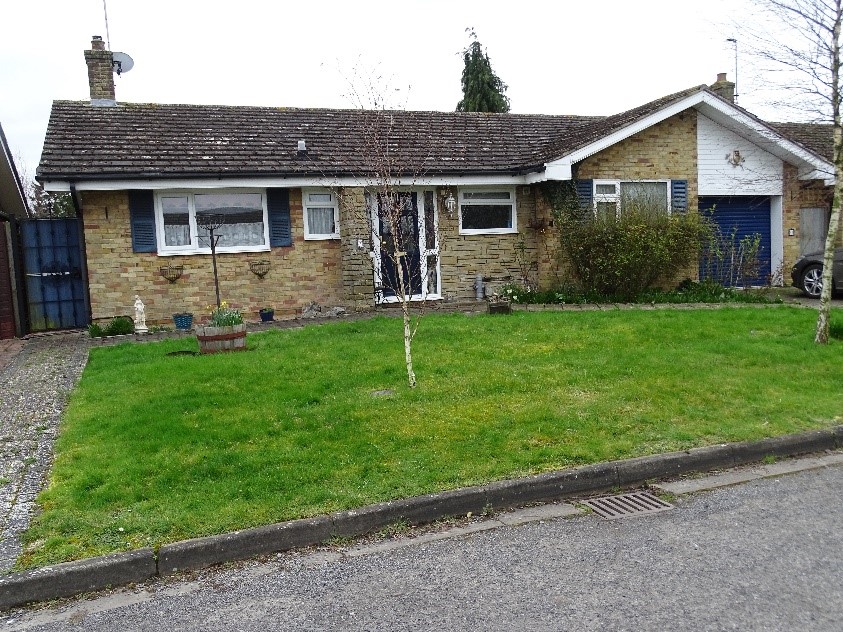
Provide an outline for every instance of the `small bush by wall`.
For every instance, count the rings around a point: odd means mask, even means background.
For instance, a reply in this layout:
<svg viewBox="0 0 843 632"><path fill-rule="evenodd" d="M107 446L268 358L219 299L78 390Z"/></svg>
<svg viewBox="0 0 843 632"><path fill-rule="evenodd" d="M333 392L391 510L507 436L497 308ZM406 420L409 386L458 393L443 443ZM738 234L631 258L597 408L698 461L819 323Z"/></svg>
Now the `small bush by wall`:
<svg viewBox="0 0 843 632"><path fill-rule="evenodd" d="M647 289L675 278L697 260L702 236L707 232L707 223L696 213L668 215L665 211L638 207L623 210L617 217L612 214L585 218L568 215L560 218L560 237L563 250L570 262L575 278L585 292L614 297L620 300L631 300Z"/></svg>

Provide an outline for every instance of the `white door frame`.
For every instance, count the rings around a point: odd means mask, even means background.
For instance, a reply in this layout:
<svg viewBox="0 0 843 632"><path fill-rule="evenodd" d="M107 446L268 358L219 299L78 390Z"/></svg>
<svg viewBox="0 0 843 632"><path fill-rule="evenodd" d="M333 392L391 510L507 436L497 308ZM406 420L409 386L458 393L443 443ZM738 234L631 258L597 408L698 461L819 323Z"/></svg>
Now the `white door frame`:
<svg viewBox="0 0 843 632"><path fill-rule="evenodd" d="M419 263L422 282L422 292L411 296L411 301L441 300L441 274L438 201L435 189L415 187L401 187L395 193L416 193L418 216ZM382 274L381 245L377 199L377 191L366 191L365 196L371 231L371 241L373 248L371 253L373 268L374 298L376 304L400 302L397 296L384 296L381 290L382 284ZM427 248L425 192L432 192L432 207L435 242L433 248ZM428 260L431 256L436 258L435 269L428 270ZM435 275L435 286L429 291L428 286L431 274Z"/></svg>

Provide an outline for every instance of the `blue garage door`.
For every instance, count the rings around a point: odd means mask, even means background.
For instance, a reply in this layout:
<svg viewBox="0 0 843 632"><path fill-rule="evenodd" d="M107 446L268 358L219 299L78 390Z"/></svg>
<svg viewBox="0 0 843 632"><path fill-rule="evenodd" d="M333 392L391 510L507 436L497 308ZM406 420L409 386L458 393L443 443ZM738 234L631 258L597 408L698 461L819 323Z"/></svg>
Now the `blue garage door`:
<svg viewBox="0 0 843 632"><path fill-rule="evenodd" d="M726 285L768 285L771 272L771 206L769 197L749 196L738 196L734 197L699 197L699 208L701 213L709 214L720 230L720 248L708 253L704 253L700 265L700 277L714 279ZM751 237L756 234L760 235L759 262L757 270L748 272L746 267L741 265L741 252L740 243L742 239Z"/></svg>

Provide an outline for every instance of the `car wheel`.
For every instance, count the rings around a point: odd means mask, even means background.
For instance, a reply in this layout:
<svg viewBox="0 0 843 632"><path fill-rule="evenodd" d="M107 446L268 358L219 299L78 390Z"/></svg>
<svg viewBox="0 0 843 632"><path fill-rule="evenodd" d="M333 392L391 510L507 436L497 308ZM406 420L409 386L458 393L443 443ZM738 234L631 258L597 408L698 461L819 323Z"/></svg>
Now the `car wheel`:
<svg viewBox="0 0 843 632"><path fill-rule="evenodd" d="M803 271L801 282L801 288L806 295L812 298L819 298L822 291L822 266L818 264L812 264Z"/></svg>

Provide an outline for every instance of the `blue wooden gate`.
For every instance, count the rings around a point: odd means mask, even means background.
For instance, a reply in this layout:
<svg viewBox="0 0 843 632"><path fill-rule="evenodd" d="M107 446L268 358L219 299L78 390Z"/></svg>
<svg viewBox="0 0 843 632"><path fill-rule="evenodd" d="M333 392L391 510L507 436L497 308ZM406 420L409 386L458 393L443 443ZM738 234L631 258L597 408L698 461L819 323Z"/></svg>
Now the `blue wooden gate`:
<svg viewBox="0 0 843 632"><path fill-rule="evenodd" d="M81 219L73 218L28 220L21 223L21 240L23 251L25 281L30 331L39 331L85 327L90 323L82 243Z"/></svg>

